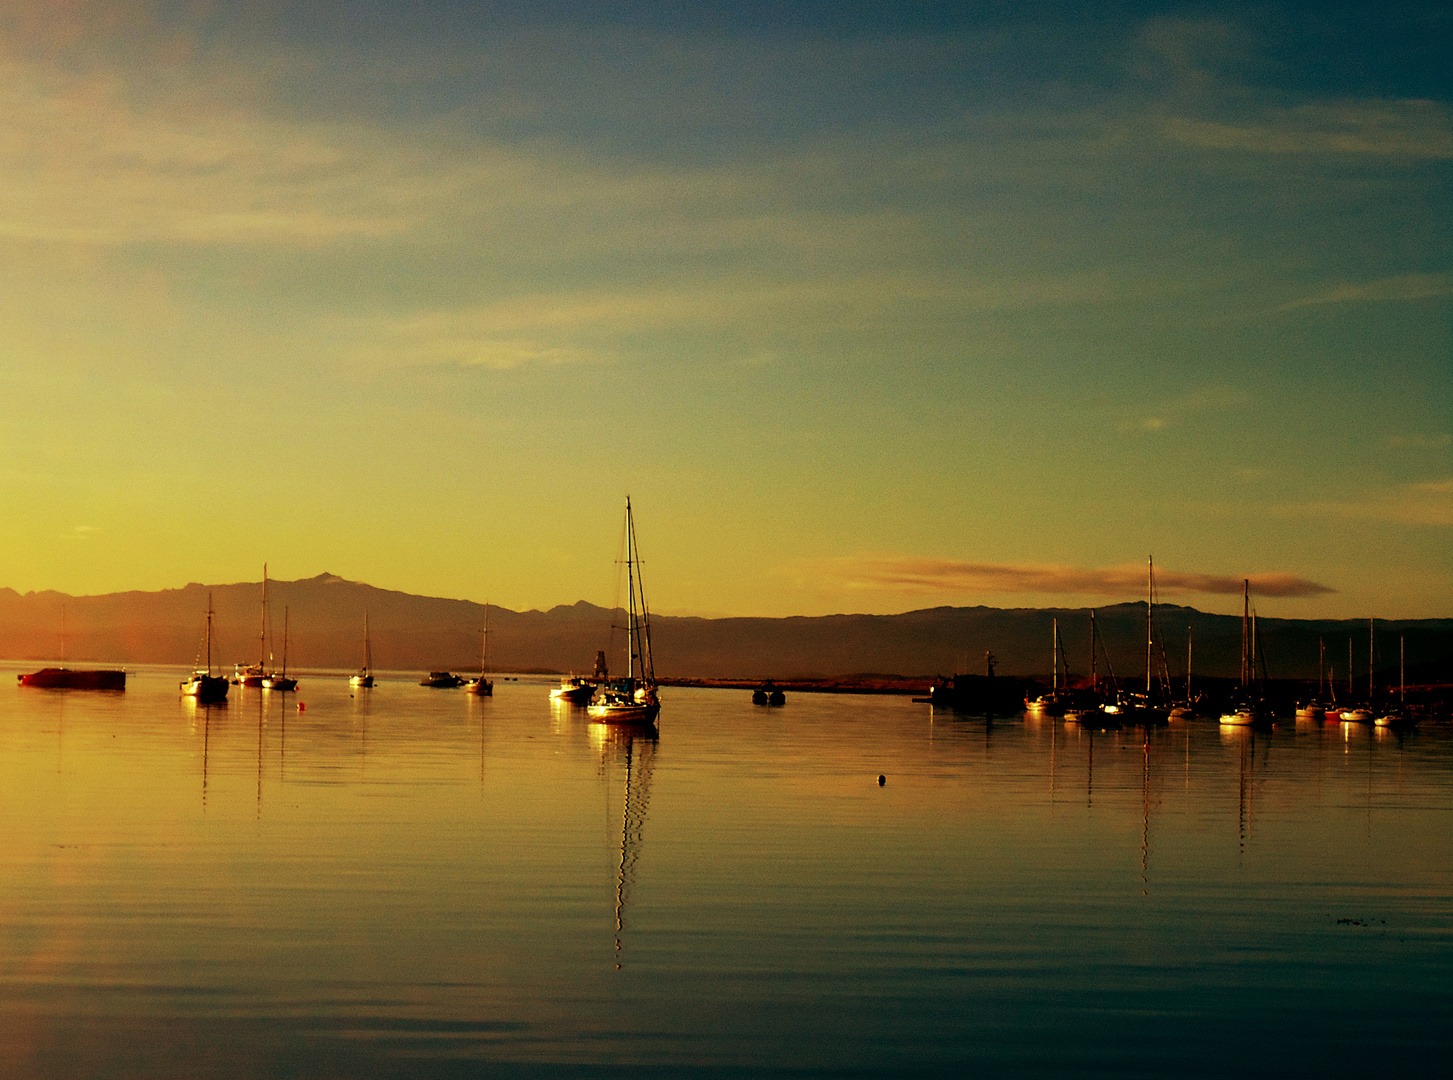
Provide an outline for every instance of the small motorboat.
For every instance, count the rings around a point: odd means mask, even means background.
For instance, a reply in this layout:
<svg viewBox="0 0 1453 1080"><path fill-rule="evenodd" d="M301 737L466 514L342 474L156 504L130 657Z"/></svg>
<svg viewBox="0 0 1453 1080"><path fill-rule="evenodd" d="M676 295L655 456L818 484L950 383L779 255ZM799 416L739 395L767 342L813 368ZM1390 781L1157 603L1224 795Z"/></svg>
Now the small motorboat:
<svg viewBox="0 0 1453 1080"><path fill-rule="evenodd" d="M466 682L463 678L448 671L435 671L430 673L420 682L421 686L437 688L456 688L461 686Z"/></svg>
<svg viewBox="0 0 1453 1080"><path fill-rule="evenodd" d="M589 704L596 690L596 685L583 677L571 676L562 678L560 686L550 689L549 695L552 699L566 702L573 705L583 706Z"/></svg>

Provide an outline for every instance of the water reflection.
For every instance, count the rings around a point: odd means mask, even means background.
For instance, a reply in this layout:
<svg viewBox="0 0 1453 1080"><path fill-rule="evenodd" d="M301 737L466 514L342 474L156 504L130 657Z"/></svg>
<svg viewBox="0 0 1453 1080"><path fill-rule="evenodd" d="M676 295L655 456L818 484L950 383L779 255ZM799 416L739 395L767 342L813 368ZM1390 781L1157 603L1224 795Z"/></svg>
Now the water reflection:
<svg viewBox="0 0 1453 1080"><path fill-rule="evenodd" d="M649 805L651 773L658 736L656 729L619 725L591 723L589 729L591 740L599 749L603 765L612 762L623 768L620 854L617 870L614 913L616 970L621 970L626 908L635 879L637 863L641 852L644 825Z"/></svg>
<svg viewBox="0 0 1453 1080"><path fill-rule="evenodd" d="M1449 1045L1453 978L1453 731L1435 723L1407 733L1340 724L1229 731L1211 721L1099 732L1042 719L949 718L902 702L807 695L769 718L731 691L673 691L667 759L655 733L590 724L579 711L548 706L544 686L502 681L487 701L384 681L373 696L350 696L343 674L335 686L311 676L305 713L277 696L236 694L229 708L177 704L175 677L137 677L115 701L18 699L0 692L0 1032L28 1031L15 1075L116 1075L114 1046L127 1045L129 1075L544 1075L571 1065L679 1076L708 1061L735 1075L1029 1075L1434 1074ZM1356 1001L1361 1023L1349 1034L1346 1002Z"/></svg>

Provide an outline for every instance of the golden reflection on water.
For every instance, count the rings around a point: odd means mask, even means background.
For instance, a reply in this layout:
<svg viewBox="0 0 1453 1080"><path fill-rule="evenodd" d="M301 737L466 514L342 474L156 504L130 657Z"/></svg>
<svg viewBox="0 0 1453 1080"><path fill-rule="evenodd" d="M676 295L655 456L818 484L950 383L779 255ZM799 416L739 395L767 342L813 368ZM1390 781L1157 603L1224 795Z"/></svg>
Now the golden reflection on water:
<svg viewBox="0 0 1453 1080"><path fill-rule="evenodd" d="M1152 1047L1175 1073L1340 1065L1322 1041L1357 1063L1417 1066L1406 1049L1438 1025L1453 981L1453 733L1438 725L1406 734L1337 723L1237 730L1198 720L1156 729L1087 730L1043 719L961 717L898 700L796 695L770 716L731 691L672 691L657 733L590 723L582 710L550 704L547 684L501 680L492 699L419 688L399 677L367 693L311 675L296 696L240 693L225 708L178 701L175 673L141 673L114 699L0 688L0 1029L23 1074L106 1075L106 1039L136 1046L144 1075L194 1076L198 1060L233 1060L233 1074L431 1075L425 1062L623 1063L686 1071L706 1060L756 1074L789 1069L955 1071L1009 1060L1041 1073L1132 1071L1133 1062L1094 1047ZM1273 1015L1279 1040L1244 1059L1205 1031L1257 1031ZM1337 1005L1357 999L1371 1055L1338 1041Z"/></svg>

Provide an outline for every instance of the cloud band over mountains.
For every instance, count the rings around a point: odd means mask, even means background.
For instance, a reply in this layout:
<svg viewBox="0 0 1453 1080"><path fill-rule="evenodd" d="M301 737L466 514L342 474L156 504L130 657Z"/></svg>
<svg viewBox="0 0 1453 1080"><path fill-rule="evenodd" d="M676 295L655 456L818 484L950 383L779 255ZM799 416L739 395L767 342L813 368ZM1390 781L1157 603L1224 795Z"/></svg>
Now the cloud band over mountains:
<svg viewBox="0 0 1453 1080"><path fill-rule="evenodd" d="M1101 568L1082 568L1050 564L1014 565L900 556L865 555L811 560L797 564L804 577L821 584L856 590L874 590L919 593L1008 593L1134 596L1145 591L1146 567L1137 563ZM1245 579L1256 596L1309 597L1335 593L1335 589L1292 573L1262 573L1240 577L1157 569L1155 576L1158 594L1175 595L1194 593L1219 595L1240 594Z"/></svg>

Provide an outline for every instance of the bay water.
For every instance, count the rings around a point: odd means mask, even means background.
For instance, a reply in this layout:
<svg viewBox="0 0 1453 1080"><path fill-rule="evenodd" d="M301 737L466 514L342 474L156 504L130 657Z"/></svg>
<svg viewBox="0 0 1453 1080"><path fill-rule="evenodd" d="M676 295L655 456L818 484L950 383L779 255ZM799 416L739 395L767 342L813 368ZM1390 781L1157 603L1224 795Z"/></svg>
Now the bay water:
<svg viewBox="0 0 1453 1080"><path fill-rule="evenodd" d="M385 675L373 691L350 691L344 673L305 674L295 695L233 688L226 707L205 709L179 699L175 669L133 671L125 694L18 688L13 664L0 666L0 1076L193 1077L1167 1075L1436 1075L1453 1066L1453 728L1430 722L1409 733L1287 720L1268 733L1196 720L1155 729L1089 733L1049 718L965 718L899 697L791 694L784 708L754 707L747 691L667 688L656 735L590 724L583 710L550 702L543 678L499 678L492 699L418 686L416 673Z"/></svg>

